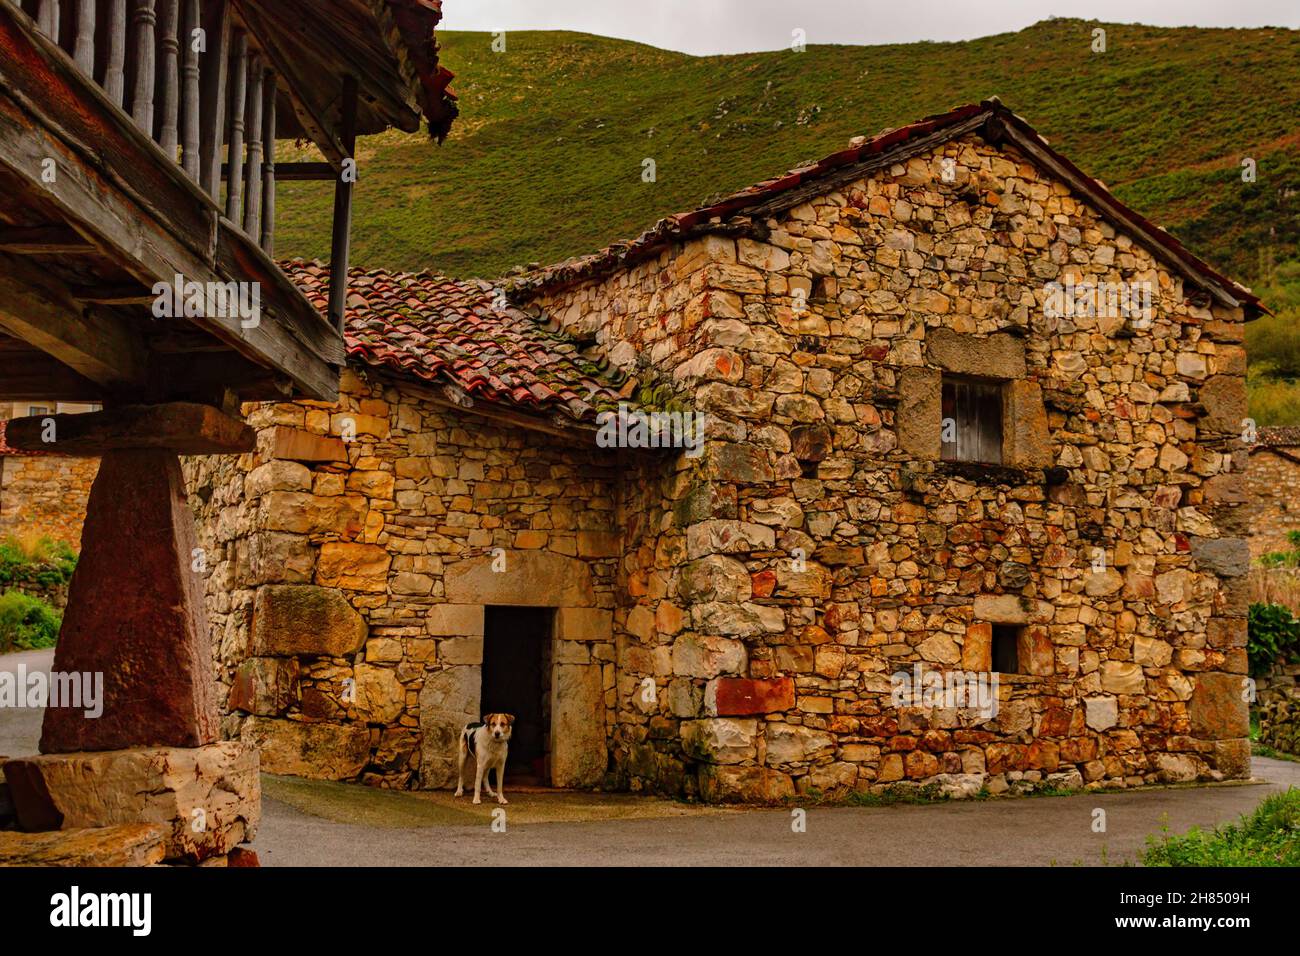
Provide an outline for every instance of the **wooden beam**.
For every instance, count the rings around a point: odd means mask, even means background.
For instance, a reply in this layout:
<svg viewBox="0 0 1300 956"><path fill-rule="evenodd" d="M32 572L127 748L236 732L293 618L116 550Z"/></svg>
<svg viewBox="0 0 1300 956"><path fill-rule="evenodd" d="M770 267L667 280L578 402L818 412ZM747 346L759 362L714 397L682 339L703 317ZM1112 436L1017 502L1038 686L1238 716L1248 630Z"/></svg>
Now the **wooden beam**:
<svg viewBox="0 0 1300 956"><path fill-rule="evenodd" d="M331 163L321 162L280 162L275 164L275 173L277 181L337 181L339 174L338 170ZM223 176L227 170L223 166Z"/></svg>
<svg viewBox="0 0 1300 956"><path fill-rule="evenodd" d="M96 286L78 286L70 289L71 296L78 302L89 305L132 306L151 306L158 298L150 290L144 290L135 285L98 285Z"/></svg>
<svg viewBox="0 0 1300 956"><path fill-rule="evenodd" d="M82 306L46 272L14 257L0 256L0 324L11 334L51 355L86 378L110 389L140 387L145 381L145 350L139 338L122 322L113 317Z"/></svg>
<svg viewBox="0 0 1300 956"><path fill-rule="evenodd" d="M342 334L345 322L352 215L353 184L347 176L340 176L336 184L330 274L329 319ZM355 157L356 119L358 88L356 79L349 75L344 78L342 96L342 135L344 147L349 157Z"/></svg>
<svg viewBox="0 0 1300 956"><path fill-rule="evenodd" d="M36 227L10 227L0 228L0 252L21 255L61 254L69 255L96 253L97 248L80 234L69 228L54 226Z"/></svg>
<svg viewBox="0 0 1300 956"><path fill-rule="evenodd" d="M175 402L166 404L125 406L97 412L16 418L8 422L5 438L11 446L20 450L53 452L78 457L100 456L109 451L129 449L165 449L184 455L231 454L252 451L256 446L256 434L251 427L208 405Z"/></svg>
<svg viewBox="0 0 1300 956"><path fill-rule="evenodd" d="M102 387L80 375L51 356L39 351L6 351L0 355L0 401L24 401L33 400L80 402L93 402L102 400L105 391Z"/></svg>

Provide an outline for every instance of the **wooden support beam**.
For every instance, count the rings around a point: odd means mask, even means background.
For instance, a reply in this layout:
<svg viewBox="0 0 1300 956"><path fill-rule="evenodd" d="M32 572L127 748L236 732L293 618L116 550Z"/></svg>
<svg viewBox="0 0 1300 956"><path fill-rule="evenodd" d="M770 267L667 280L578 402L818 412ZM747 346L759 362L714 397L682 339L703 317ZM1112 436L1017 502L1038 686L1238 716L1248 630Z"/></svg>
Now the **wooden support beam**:
<svg viewBox="0 0 1300 956"><path fill-rule="evenodd" d="M203 115L200 150L202 160L201 183L204 190L216 201L220 199L222 161L221 152L224 141L227 107L227 94L231 32L232 27L228 0L214 0L207 8L206 28L208 36L208 48L202 59L200 102Z"/></svg>
<svg viewBox="0 0 1300 956"><path fill-rule="evenodd" d="M70 290L72 297L79 303L118 306L150 306L158 299L151 291L135 285L127 285L115 286L102 285L74 287Z"/></svg>
<svg viewBox="0 0 1300 956"><path fill-rule="evenodd" d="M110 389L138 387L145 382L146 352L139 338L121 320L81 305L45 272L18 258L0 255L0 325L11 334L51 355L86 378Z"/></svg>
<svg viewBox="0 0 1300 956"><path fill-rule="evenodd" d="M341 175L336 184L333 223L329 309L329 318L341 334L344 329L348 280L353 193L353 183L350 176ZM358 88L356 79L349 74L344 80L342 94L341 136L348 157L355 157L356 123Z"/></svg>
<svg viewBox="0 0 1300 956"><path fill-rule="evenodd" d="M104 398L104 389L47 354L35 350L21 351L6 350L0 354L0 401L25 401L32 400L78 402L93 402Z"/></svg>
<svg viewBox="0 0 1300 956"><path fill-rule="evenodd" d="M256 434L251 427L226 415L215 407L201 404L175 402L157 405L132 405L97 412L16 418L7 424L6 439L14 449L32 451L48 451L78 457L99 456L111 451L134 449L165 449L182 455L235 454L256 450ZM53 429L45 421L53 418Z"/></svg>
<svg viewBox="0 0 1300 956"><path fill-rule="evenodd" d="M0 252L22 255L62 254L67 255L88 254L97 251L95 246L73 230L62 227L43 227L10 227L0 228Z"/></svg>
<svg viewBox="0 0 1300 956"><path fill-rule="evenodd" d="M328 162L282 162L275 165L275 173L277 181L336 181L339 175L338 170ZM223 176L227 172L223 167Z"/></svg>

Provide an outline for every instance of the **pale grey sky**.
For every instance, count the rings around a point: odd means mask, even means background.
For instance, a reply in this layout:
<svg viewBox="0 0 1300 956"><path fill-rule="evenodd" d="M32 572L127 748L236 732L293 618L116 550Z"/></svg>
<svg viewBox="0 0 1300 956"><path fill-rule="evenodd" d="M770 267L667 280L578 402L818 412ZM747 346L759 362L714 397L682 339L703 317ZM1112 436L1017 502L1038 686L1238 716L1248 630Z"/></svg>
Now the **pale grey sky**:
<svg viewBox="0 0 1300 956"><path fill-rule="evenodd" d="M960 40L1017 30L1051 16L1170 26L1241 27L1276 26L1300 28L1300 0L990 0L962 3L952 0L664 0L443 0L443 29L462 30L566 29L636 40L659 47L697 54L731 53L788 48L793 30L804 29L808 43L878 44L923 40Z"/></svg>

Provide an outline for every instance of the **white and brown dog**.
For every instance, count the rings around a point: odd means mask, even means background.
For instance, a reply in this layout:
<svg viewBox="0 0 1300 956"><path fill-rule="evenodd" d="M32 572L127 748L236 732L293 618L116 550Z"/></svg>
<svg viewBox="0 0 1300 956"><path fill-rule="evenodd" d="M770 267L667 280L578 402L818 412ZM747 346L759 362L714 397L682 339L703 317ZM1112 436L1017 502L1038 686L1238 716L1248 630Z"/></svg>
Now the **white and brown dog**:
<svg viewBox="0 0 1300 956"><path fill-rule="evenodd" d="M495 796L499 804L508 804L503 792L503 777L514 716L500 713L492 713L484 716L483 722L467 724L460 736L458 752L458 784L455 796L462 796L464 792L464 774L467 758L472 756L475 763L474 804L481 804L480 789L485 786L489 797ZM488 775L494 767L497 775L497 790L495 795Z"/></svg>

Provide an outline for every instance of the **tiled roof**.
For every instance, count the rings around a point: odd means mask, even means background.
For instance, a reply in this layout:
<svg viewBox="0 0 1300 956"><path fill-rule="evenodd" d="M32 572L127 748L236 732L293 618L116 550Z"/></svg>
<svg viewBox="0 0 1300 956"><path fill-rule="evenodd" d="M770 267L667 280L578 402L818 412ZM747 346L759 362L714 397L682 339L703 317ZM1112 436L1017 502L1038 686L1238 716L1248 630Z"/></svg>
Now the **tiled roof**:
<svg viewBox="0 0 1300 956"><path fill-rule="evenodd" d="M1279 447L1283 448L1300 447L1300 427L1294 426L1262 426L1257 429L1257 447Z"/></svg>
<svg viewBox="0 0 1300 956"><path fill-rule="evenodd" d="M593 418L597 411L618 405L624 380L615 370L583 356L577 343L534 317L511 306L497 308L495 287L481 280L458 280L432 273L410 273L355 269L351 271L346 313L345 345L352 360L452 387L445 394L462 405L465 398L514 406L523 411L581 421ZM323 314L328 310L329 269L320 263L296 260L280 263L287 275Z"/></svg>
<svg viewBox="0 0 1300 956"><path fill-rule="evenodd" d="M1088 199L1105 217L1125 227L1171 265L1226 304L1245 305L1248 311L1267 311L1252 293L1187 251L1176 239L1113 197L1103 184L1085 174L1050 146L1026 121L994 99L964 106L858 141L848 148L756 184L694 210L668 216L634 239L615 243L599 251L518 276L510 281L510 295L525 300L538 291L557 289L607 275L654 256L673 243L709 233L751 234L764 231L764 220L778 212L888 165L960 136L976 132L992 142L1009 141Z"/></svg>
<svg viewBox="0 0 1300 956"><path fill-rule="evenodd" d="M429 123L430 134L441 140L446 136L458 112L455 96L448 87L454 75L439 63L435 29L442 16L442 0L387 0L388 12L406 55L401 67L410 74L409 79L418 85L422 109Z"/></svg>

